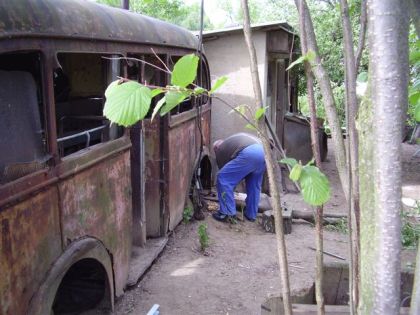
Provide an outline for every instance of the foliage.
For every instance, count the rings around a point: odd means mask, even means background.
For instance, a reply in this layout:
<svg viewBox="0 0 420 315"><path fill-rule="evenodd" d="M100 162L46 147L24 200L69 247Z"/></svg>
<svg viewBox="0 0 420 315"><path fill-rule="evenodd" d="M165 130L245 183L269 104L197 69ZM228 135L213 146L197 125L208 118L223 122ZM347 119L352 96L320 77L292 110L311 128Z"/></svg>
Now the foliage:
<svg viewBox="0 0 420 315"><path fill-rule="evenodd" d="M190 207L186 207L185 209L184 207L183 216L183 220L184 224L187 224L191 219L193 215L193 209Z"/></svg>
<svg viewBox="0 0 420 315"><path fill-rule="evenodd" d="M287 164L292 167L292 170L290 171L289 178L295 182L299 182L301 189L302 194L305 201L312 206L320 206L324 204L329 200L330 196L330 185L328 179L317 167L312 165L313 161L308 162L306 165L302 165L301 162L295 161L297 160L290 158L280 160L281 163Z"/></svg>
<svg viewBox="0 0 420 315"><path fill-rule="evenodd" d="M130 10L176 24L191 30L199 30L200 26L200 5L196 3L189 5L180 0L130 0ZM121 7L121 0L95 0L98 2L116 7ZM204 29L210 29L213 27L208 17L204 16Z"/></svg>
<svg viewBox="0 0 420 315"><path fill-rule="evenodd" d="M417 223L414 218L407 213L406 212L402 212L401 217L402 226L401 231L401 241L404 248L411 248L415 249L417 247L420 237L420 224ZM418 206L417 212L420 212L420 206Z"/></svg>
<svg viewBox="0 0 420 315"><path fill-rule="evenodd" d="M291 69L296 65L303 63L305 61L311 62L310 63L314 61L316 56L315 52L311 50L309 50L306 54L301 56L296 60L290 64L286 70L290 70Z"/></svg>
<svg viewBox="0 0 420 315"><path fill-rule="evenodd" d="M325 225L325 229L327 230L336 232L344 234L348 234L348 226L347 219L345 218L340 218L340 219L333 223L332 223Z"/></svg>
<svg viewBox="0 0 420 315"><path fill-rule="evenodd" d="M207 225L203 223L201 223L198 228L198 233L201 250L204 251L208 248L209 244L209 238L207 230Z"/></svg>
<svg viewBox="0 0 420 315"><path fill-rule="evenodd" d="M119 80L111 83L105 92L105 96L107 100L106 105L104 108L104 114L110 121L115 122L125 127L135 124L138 121L144 118L149 110L152 97L152 94L150 89L134 81L125 82ZM126 104L124 107L124 111L121 110L121 104Z"/></svg>
<svg viewBox="0 0 420 315"><path fill-rule="evenodd" d="M410 81L408 89L408 98L409 102L408 107L408 125L414 125L418 122L420 122L420 42L415 31L413 26L410 31L409 39L410 73Z"/></svg>
<svg viewBox="0 0 420 315"><path fill-rule="evenodd" d="M320 54L324 66L330 77L340 122L342 127L345 127L345 104L344 61L343 32L341 20L339 1L329 1L311 0L309 4L313 19L313 22ZM357 43L360 29L360 10L361 0L349 0L349 10L352 29L354 36L354 47L357 47ZM303 78L299 84L299 95L301 95L299 102L300 111L305 115L309 115L309 108L307 103L305 78ZM317 116L326 120L323 102L317 82L315 82L315 99L317 111ZM366 48L361 61L361 66L359 71L363 72L367 71L368 63L368 57Z"/></svg>
<svg viewBox="0 0 420 315"><path fill-rule="evenodd" d="M104 115L113 123L127 127L132 125L145 117L149 110L152 98L160 94L164 93L164 97L159 100L154 109L152 115L152 120L159 112L162 117L187 98L196 96L205 93L211 93L202 88L193 84L197 74L197 67L199 58L195 54L190 54L184 56L177 61L171 74L171 85L169 86L152 89L151 88L130 80L118 80L111 83L105 92L106 100L104 108ZM225 79L219 79L218 88L227 80ZM195 86L194 90L189 86Z"/></svg>

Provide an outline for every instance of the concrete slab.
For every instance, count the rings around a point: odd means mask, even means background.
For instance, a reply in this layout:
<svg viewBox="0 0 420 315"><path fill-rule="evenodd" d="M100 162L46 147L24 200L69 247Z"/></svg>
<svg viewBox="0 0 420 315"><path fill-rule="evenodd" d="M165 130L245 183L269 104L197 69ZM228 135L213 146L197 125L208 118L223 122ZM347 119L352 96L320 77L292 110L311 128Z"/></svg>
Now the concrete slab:
<svg viewBox="0 0 420 315"><path fill-rule="evenodd" d="M133 246L132 251L130 264L129 275L126 286L129 287L136 285L139 280L146 271L152 264L154 261L163 250L167 243L168 239L167 237L152 239L147 240L145 247Z"/></svg>

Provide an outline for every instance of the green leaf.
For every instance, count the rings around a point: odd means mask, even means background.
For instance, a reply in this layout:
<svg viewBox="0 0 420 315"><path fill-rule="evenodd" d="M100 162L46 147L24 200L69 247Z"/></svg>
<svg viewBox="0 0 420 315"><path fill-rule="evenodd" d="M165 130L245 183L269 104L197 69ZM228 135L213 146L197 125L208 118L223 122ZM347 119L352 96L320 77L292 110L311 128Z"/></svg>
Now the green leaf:
<svg viewBox="0 0 420 315"><path fill-rule="evenodd" d="M229 114L234 113L240 113L241 115L245 115L247 107L247 105L240 105L236 107L229 112Z"/></svg>
<svg viewBox="0 0 420 315"><path fill-rule="evenodd" d="M413 65L418 62L420 61L420 50L416 50L411 52L410 51L409 57L409 61L411 65Z"/></svg>
<svg viewBox="0 0 420 315"><path fill-rule="evenodd" d="M306 55L306 60L311 63L314 61L315 61L316 55L316 53L314 51L310 50L309 50Z"/></svg>
<svg viewBox="0 0 420 315"><path fill-rule="evenodd" d="M360 82L367 82L368 78L368 73L366 72L361 72L357 77L357 81Z"/></svg>
<svg viewBox="0 0 420 315"><path fill-rule="evenodd" d="M420 103L418 103L414 111L414 119L417 121L415 122L420 122Z"/></svg>
<svg viewBox="0 0 420 315"><path fill-rule="evenodd" d="M292 181L298 181L301 175L302 169L303 168L301 164L297 163L298 164L295 164L290 172L289 177Z"/></svg>
<svg viewBox="0 0 420 315"><path fill-rule="evenodd" d="M219 78L218 78L213 86L209 92L209 94L213 93L218 89L227 81L228 77L224 76L223 76Z"/></svg>
<svg viewBox="0 0 420 315"><path fill-rule="evenodd" d="M257 131L257 128L253 125L248 123L245 127L245 128L255 131Z"/></svg>
<svg viewBox="0 0 420 315"><path fill-rule="evenodd" d="M194 81L196 77L199 58L195 54L190 54L184 56L178 60L174 66L171 78L171 84L177 86L186 87Z"/></svg>
<svg viewBox="0 0 420 315"><path fill-rule="evenodd" d="M419 102L420 98L420 91L416 91L409 94L409 104L414 106L415 105Z"/></svg>
<svg viewBox="0 0 420 315"><path fill-rule="evenodd" d="M303 63L305 61L311 62L312 63L315 59L316 55L314 51L310 50L306 53L308 54L303 55L289 65L289 67L285 70L287 71L294 67L295 65Z"/></svg>
<svg viewBox="0 0 420 315"><path fill-rule="evenodd" d="M134 81L125 82L120 84L120 80L118 80L111 83L105 91L106 102L103 111L104 116L108 118L112 122L126 127L134 124L145 117L150 107L152 96L151 90L148 88Z"/></svg>
<svg viewBox="0 0 420 315"><path fill-rule="evenodd" d="M285 70L287 71L291 69L298 64L299 64L303 63L306 59L304 55L303 55L289 65L289 67Z"/></svg>
<svg viewBox="0 0 420 315"><path fill-rule="evenodd" d="M154 118L159 111L162 107L165 104L166 100L165 96L159 100L156 105L154 109L151 117L151 121L153 121Z"/></svg>
<svg viewBox="0 0 420 315"><path fill-rule="evenodd" d="M194 90L194 94L197 95L203 94L203 93L207 90L201 87L196 87Z"/></svg>
<svg viewBox="0 0 420 315"><path fill-rule="evenodd" d="M255 113L255 120L258 121L265 113L267 107L260 107L262 108L258 108Z"/></svg>
<svg viewBox="0 0 420 315"><path fill-rule="evenodd" d="M280 163L286 164L293 168L296 164L298 164L297 160L293 158L284 158L280 160Z"/></svg>
<svg viewBox="0 0 420 315"><path fill-rule="evenodd" d="M302 190L302 194L305 201L309 204L313 206L318 206L322 205L328 201L330 197L330 187L328 179L317 167L313 166L303 166L299 182Z"/></svg>
<svg viewBox="0 0 420 315"><path fill-rule="evenodd" d="M162 108L160 114L162 116L169 112L179 104L185 100L189 95L189 93L185 92L172 91L168 91L165 96L165 104Z"/></svg>
<svg viewBox="0 0 420 315"><path fill-rule="evenodd" d="M313 157L309 162L304 165L307 166L314 165L315 164L315 160Z"/></svg>
<svg viewBox="0 0 420 315"><path fill-rule="evenodd" d="M158 89L153 89L151 92L151 94L152 98L164 92L162 89L160 89L156 88Z"/></svg>

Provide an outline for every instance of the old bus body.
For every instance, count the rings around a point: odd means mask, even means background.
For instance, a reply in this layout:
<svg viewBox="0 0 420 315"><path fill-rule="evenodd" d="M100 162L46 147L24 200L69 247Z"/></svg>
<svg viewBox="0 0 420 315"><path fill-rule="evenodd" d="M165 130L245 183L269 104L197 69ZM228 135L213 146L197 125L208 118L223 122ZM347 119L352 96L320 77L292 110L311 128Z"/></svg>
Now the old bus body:
<svg viewBox="0 0 420 315"><path fill-rule="evenodd" d="M195 169L199 166L209 169L208 149L210 130L210 100L204 97L185 101L168 115L151 121L150 112L145 120L126 130L111 123L103 116L104 92L109 83L121 76L146 84L165 86L170 76L152 66L163 67L163 61L169 69L183 55L196 52L198 39L189 32L171 24L127 11L83 0L18 0L0 2L0 156L0 313L4 315L37 314L57 314L91 308L101 301L113 309L114 298L121 295L126 285L133 246L143 246L151 238L163 237L180 222ZM197 84L209 88L210 81L206 59L202 56L200 64ZM206 175L200 174L201 179L207 183ZM144 60L140 62L126 57Z"/></svg>

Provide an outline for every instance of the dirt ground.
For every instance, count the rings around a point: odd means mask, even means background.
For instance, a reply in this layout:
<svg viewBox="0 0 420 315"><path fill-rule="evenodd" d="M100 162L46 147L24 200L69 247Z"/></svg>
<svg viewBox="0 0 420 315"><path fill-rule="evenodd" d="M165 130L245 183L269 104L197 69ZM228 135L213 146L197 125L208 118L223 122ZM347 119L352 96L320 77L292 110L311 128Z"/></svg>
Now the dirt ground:
<svg viewBox="0 0 420 315"><path fill-rule="evenodd" d="M202 222L181 223L170 236L166 248L150 269L143 277L136 287L126 292L116 305L116 314L146 314L154 304L160 304L160 315L217 314L260 314L261 303L270 295L280 295L281 291L275 235L264 231L259 224L246 221L240 221L233 225L215 221L211 216L211 212L207 212L204 222L207 226L210 239L210 246L205 256L199 250L198 227ZM287 253L292 294L309 288L314 281L315 269L315 255L310 246L315 247L315 239L314 228L306 222L293 221L292 233L286 236ZM330 152L324 168L332 184L332 198L326 207L325 212L345 213L346 205L341 191L330 145ZM420 185L420 158L411 158L416 147L404 144L403 151L404 185ZM347 259L348 250L347 235L332 231L324 231L324 250ZM290 193L282 196L282 200L290 208L311 211L310 207L304 204L299 195ZM404 251L402 265L412 265L415 258L415 251ZM328 256L324 256L324 262L341 260ZM214 210L218 207L213 204L209 207Z"/></svg>

